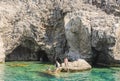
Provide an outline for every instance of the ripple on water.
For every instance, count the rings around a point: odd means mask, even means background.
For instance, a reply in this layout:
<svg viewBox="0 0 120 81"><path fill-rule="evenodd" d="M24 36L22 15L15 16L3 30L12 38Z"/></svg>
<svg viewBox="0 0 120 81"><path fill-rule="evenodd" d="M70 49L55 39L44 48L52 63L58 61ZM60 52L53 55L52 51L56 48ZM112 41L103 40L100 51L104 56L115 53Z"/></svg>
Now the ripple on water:
<svg viewBox="0 0 120 81"><path fill-rule="evenodd" d="M61 73L56 76L49 75L43 72L49 67L53 68L54 66L50 64L45 64L37 62L8 62L5 64L0 64L0 81L120 81L120 68L93 68L92 70L88 71L73 73Z"/></svg>

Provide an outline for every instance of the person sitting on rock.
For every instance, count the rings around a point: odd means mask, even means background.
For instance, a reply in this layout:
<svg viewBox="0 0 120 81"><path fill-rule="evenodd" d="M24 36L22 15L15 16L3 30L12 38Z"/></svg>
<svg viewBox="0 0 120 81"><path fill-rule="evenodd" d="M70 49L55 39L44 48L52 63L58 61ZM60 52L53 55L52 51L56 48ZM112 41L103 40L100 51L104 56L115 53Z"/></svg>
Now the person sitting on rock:
<svg viewBox="0 0 120 81"><path fill-rule="evenodd" d="M58 68L60 67L60 63L56 60L56 65L55 63L57 69Z"/></svg>
<svg viewBox="0 0 120 81"><path fill-rule="evenodd" d="M56 62L55 67L56 65L55 73L58 73L60 70L60 64L56 59Z"/></svg>
<svg viewBox="0 0 120 81"><path fill-rule="evenodd" d="M68 71L69 71L68 66L68 60L66 56L64 59L65 68L66 66L67 70Z"/></svg>

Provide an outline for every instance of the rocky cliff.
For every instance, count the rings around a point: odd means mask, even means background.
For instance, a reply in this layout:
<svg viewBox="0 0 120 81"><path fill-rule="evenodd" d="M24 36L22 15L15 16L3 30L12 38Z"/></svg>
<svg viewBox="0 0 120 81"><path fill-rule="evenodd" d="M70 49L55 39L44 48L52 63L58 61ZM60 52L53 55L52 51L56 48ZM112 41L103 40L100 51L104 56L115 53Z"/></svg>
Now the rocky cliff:
<svg viewBox="0 0 120 81"><path fill-rule="evenodd" d="M119 47L120 41L120 35L119 37L120 31L120 14L120 1L118 0L63 0L11 0L7 1L1 0L0 3L0 60L1 62L14 60L38 60L42 59L45 61L49 61L47 60L53 61L57 58L62 61L65 56L69 56L69 60L75 60L79 58L82 58L94 64L107 64L111 65L112 64L119 63L120 57L120 45Z"/></svg>

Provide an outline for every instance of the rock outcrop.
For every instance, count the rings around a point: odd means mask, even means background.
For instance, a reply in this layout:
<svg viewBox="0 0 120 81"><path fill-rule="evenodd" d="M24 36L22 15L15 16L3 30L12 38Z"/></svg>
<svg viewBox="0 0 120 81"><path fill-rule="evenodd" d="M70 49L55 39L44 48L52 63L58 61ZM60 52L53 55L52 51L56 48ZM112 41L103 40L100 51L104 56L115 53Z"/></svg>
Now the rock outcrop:
<svg viewBox="0 0 120 81"><path fill-rule="evenodd" d="M5 62L5 53L3 41L1 37L1 34L0 37L0 62Z"/></svg>
<svg viewBox="0 0 120 81"><path fill-rule="evenodd" d="M89 64L83 59L78 59L77 61L69 62L68 61L68 65L67 68L63 62L61 65L61 71L65 72L69 71L70 72L76 72L81 71L90 70L92 68L90 64Z"/></svg>
<svg viewBox="0 0 120 81"><path fill-rule="evenodd" d="M120 0L88 0L84 2L94 5L96 5L96 7L100 8L108 14L112 14L116 16L120 16L119 13L120 15L120 7L119 9L120 5Z"/></svg>
<svg viewBox="0 0 120 81"><path fill-rule="evenodd" d="M64 22L61 9L60 9L58 4L57 1L47 0L34 0L36 1L30 0L31 1L23 0L17 0L15 1L11 0L7 1L1 0L0 3L1 7L0 5L0 33L3 41L0 43L3 43L5 52L4 55L9 55L7 59L8 60L13 58L14 61L14 58L20 58L20 60L30 59L33 60L37 60L36 57L36 53L41 54L41 51L44 51L44 53L51 61L57 57L59 56L63 56L66 50L66 41L64 31ZM26 52L18 51L17 48L20 48L21 46L21 49L25 49L26 47ZM24 54L29 51L30 55ZM3 49L2 46L1 49ZM22 56L21 54L22 52ZM13 54L15 55L12 55Z"/></svg>
<svg viewBox="0 0 120 81"><path fill-rule="evenodd" d="M120 49L119 43L120 43L119 39L120 39L119 33L120 33L119 29L120 25L120 14L119 16L120 10L120 1L118 0L69 0L28 0L11 0L7 1L1 0L0 3L0 51L0 61L2 62L6 57L6 60L38 60L43 57L45 61L46 60L54 61L57 57L61 60L67 55L69 58L69 60L76 60L80 58L87 60L89 62L96 64L102 63L109 64L119 63L120 57ZM21 49L21 54L19 50L19 49Z"/></svg>
<svg viewBox="0 0 120 81"><path fill-rule="evenodd" d="M67 55L68 55L69 59L74 60L78 60L76 59L82 58L87 60L87 58L90 59L91 57L91 53L92 55L91 50L90 35L88 34L88 30L86 29L85 28L83 25L80 17L75 17L70 19L68 14L65 18L65 31L66 37L69 47L69 51Z"/></svg>

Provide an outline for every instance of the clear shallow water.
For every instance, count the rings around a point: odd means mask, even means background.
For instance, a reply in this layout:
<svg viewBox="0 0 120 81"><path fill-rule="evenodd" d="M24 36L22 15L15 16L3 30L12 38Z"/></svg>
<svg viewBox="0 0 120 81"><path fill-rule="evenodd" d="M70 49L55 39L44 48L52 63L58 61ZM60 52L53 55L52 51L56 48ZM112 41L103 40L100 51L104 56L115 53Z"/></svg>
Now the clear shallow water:
<svg viewBox="0 0 120 81"><path fill-rule="evenodd" d="M0 81L120 81L120 68L93 68L92 70L88 71L73 73L62 73L59 75L57 75L57 77L45 74L44 72L47 68L47 67L51 66L49 67L53 68L53 66L49 64L42 64L38 62L8 62L4 64L0 64ZM16 66L19 64L21 66Z"/></svg>

